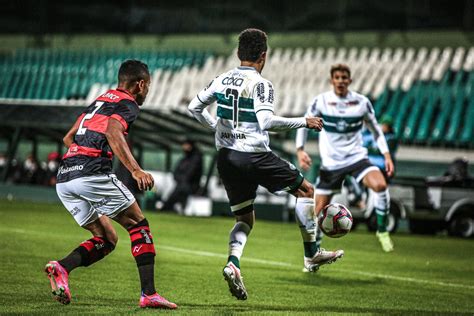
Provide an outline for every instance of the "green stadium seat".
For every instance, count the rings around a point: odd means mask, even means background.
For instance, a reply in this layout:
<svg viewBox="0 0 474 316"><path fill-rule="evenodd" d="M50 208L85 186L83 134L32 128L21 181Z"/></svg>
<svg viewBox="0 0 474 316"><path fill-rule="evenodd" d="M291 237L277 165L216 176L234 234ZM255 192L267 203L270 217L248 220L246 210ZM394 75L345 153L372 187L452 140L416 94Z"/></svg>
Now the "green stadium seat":
<svg viewBox="0 0 474 316"><path fill-rule="evenodd" d="M421 119L419 120L419 124L417 132L414 140L417 143L423 143L427 142L434 114L436 109L439 102L439 90L436 85L433 81L430 85L430 90L427 97L427 102L424 110L421 114Z"/></svg>
<svg viewBox="0 0 474 316"><path fill-rule="evenodd" d="M416 133L416 132L420 125L419 124L420 117L428 101L428 96L434 92L429 84L430 83L422 82L418 84L417 93L412 101L412 105L409 109L407 117L406 116L407 121L403 129L402 140L409 143L413 143Z"/></svg>
<svg viewBox="0 0 474 316"><path fill-rule="evenodd" d="M471 98L465 114L463 122L464 121L459 141L462 146L465 146L474 147L474 99L472 98Z"/></svg>
<svg viewBox="0 0 474 316"><path fill-rule="evenodd" d="M397 138L401 138L405 125L405 120L414 101L416 93L417 88L413 88L406 93L400 101L400 103L395 105L396 106L390 114L394 119L394 128L395 134Z"/></svg>
<svg viewBox="0 0 474 316"><path fill-rule="evenodd" d="M456 96L454 106L452 109L452 113L449 119L449 125L444 141L449 144L454 144L457 142L457 138L460 133L461 122L465 100L464 89L463 89L457 87L452 89L454 93L455 91Z"/></svg>

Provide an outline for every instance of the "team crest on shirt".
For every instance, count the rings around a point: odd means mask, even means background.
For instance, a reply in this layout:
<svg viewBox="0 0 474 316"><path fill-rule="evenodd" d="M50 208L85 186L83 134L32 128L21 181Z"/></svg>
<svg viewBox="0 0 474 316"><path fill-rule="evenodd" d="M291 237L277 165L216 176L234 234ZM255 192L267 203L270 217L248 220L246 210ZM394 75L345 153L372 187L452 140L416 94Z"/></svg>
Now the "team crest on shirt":
<svg viewBox="0 0 474 316"><path fill-rule="evenodd" d="M341 132L345 131L346 130L348 126L347 122L343 119L339 120L336 124L336 129Z"/></svg>

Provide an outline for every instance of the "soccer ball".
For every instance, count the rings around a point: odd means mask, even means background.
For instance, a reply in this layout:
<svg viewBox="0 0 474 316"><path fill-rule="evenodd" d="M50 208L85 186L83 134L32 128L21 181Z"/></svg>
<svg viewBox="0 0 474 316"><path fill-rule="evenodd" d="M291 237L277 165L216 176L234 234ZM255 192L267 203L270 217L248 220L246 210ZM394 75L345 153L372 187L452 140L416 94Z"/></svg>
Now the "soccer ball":
<svg viewBox="0 0 474 316"><path fill-rule="evenodd" d="M321 212L318 221L319 226L322 232L326 235L333 238L338 238L343 236L347 234L350 230L352 226L353 220L351 212L347 209L344 205L336 203L331 203L326 206Z"/></svg>

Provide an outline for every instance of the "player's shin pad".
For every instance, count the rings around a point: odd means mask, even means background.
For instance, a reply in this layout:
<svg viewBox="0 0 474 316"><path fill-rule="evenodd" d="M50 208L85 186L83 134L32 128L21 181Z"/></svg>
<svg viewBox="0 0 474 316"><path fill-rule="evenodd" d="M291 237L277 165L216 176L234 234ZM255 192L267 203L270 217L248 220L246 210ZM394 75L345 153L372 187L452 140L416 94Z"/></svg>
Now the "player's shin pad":
<svg viewBox="0 0 474 316"><path fill-rule="evenodd" d="M153 238L149 228L148 221L145 219L140 222L128 230L130 235L131 243L131 252L135 259L138 267L139 266L151 264L154 264L155 250L153 242Z"/></svg>
<svg viewBox="0 0 474 316"><path fill-rule="evenodd" d="M110 253L116 246L105 238L96 236L92 238L81 243L75 251L79 252L81 259L81 265L86 267L100 260Z"/></svg>
<svg viewBox="0 0 474 316"><path fill-rule="evenodd" d="M314 212L314 200L311 198L298 198L296 202L295 211L295 216L297 224L300 228L302 236L304 242L314 242L315 240L316 228L316 224Z"/></svg>

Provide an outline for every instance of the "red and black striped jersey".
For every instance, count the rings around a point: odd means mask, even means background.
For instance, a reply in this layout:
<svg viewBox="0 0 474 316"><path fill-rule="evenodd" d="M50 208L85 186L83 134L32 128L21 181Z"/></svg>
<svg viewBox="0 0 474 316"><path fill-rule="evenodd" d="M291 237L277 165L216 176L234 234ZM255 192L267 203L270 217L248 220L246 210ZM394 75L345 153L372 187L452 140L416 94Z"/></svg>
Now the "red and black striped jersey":
<svg viewBox="0 0 474 316"><path fill-rule="evenodd" d="M98 174L107 174L112 172L112 162L113 154L105 134L110 117L116 119L122 124L125 129L125 134L127 134L131 124L135 121L139 113L139 109L138 105L132 96L127 91L120 89L110 90L96 99L78 118L79 127L74 137L73 143L63 157L58 171L57 180L58 183L65 182L78 178Z"/></svg>

